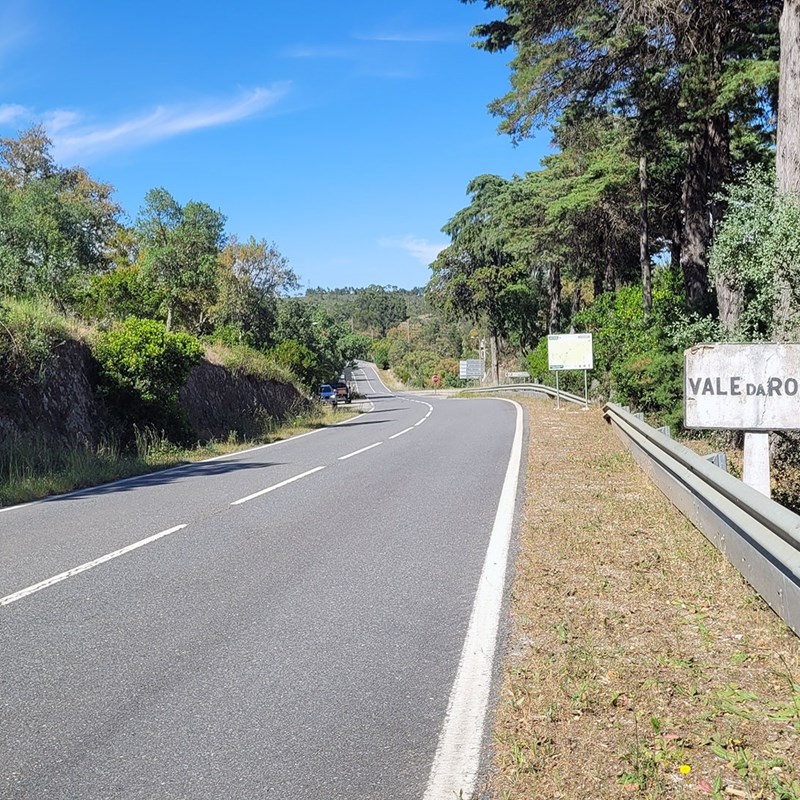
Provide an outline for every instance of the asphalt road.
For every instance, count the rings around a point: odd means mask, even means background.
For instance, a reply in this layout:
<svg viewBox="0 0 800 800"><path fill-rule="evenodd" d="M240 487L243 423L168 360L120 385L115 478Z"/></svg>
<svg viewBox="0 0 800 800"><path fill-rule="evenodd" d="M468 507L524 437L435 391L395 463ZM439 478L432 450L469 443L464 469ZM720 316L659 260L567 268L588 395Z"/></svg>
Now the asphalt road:
<svg viewBox="0 0 800 800"><path fill-rule="evenodd" d="M0 511L0 798L103 800L310 798L422 798L427 789L460 660L512 450L517 410L505 401L393 396L366 364L354 376L371 401L369 414L311 434L227 457Z"/></svg>

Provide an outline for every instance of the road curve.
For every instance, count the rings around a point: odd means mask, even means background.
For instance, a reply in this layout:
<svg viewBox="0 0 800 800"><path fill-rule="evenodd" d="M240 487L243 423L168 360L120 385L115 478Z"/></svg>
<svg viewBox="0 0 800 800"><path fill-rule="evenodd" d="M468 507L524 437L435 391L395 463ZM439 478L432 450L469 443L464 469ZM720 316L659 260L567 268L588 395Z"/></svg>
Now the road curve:
<svg viewBox="0 0 800 800"><path fill-rule="evenodd" d="M359 417L308 435L226 457L0 511L0 797L41 799L268 798L445 798L476 777L448 754L447 736L456 736L455 751L463 751L459 717L477 712L458 708L458 684L474 659L471 652L488 648L473 643L476 593L488 607L502 592L503 574L485 566L506 559L498 545L498 520L510 528L516 492L508 484L519 410L502 400L460 400L392 394L368 364L360 364L354 376L370 410Z"/></svg>

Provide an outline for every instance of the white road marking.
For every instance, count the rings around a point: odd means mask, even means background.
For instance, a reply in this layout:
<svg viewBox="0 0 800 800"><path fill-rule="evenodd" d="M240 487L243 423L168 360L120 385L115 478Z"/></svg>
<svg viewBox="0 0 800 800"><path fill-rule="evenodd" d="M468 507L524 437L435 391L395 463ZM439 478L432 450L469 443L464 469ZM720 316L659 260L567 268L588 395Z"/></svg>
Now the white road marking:
<svg viewBox="0 0 800 800"><path fill-rule="evenodd" d="M319 466L300 474L285 480L274 485L237 500L230 503L230 505L239 505L273 491L308 476L321 470L325 469L325 466Z"/></svg>
<svg viewBox="0 0 800 800"><path fill-rule="evenodd" d="M427 416L415 423L414 427L417 427L424 423L427 419Z"/></svg>
<svg viewBox="0 0 800 800"><path fill-rule="evenodd" d="M235 457L294 441L326 430L326 428L319 428L314 430L276 441L229 453L141 475L137 475L111 482L101 484L50 497L43 498L26 503L0 508L0 513L29 507L51 501L56 498L61 499L83 494L89 494L112 487L151 479L155 476L160 476L181 471L189 471L199 465ZM350 420L344 420L333 425L337 425Z"/></svg>
<svg viewBox="0 0 800 800"><path fill-rule="evenodd" d="M9 595L0 599L0 606L4 606L79 574L92 568L128 553L132 551L185 528L187 524L182 524L153 535L137 542L88 562Z"/></svg>
<svg viewBox="0 0 800 800"><path fill-rule="evenodd" d="M383 444L383 442L377 442L375 443L343 456L339 457L338 460L342 461L372 449Z"/></svg>
<svg viewBox="0 0 800 800"><path fill-rule="evenodd" d="M395 434L389 437L388 436L389 440L392 440L410 431L412 431L414 426L411 426L398 433Z"/></svg>
<svg viewBox="0 0 800 800"><path fill-rule="evenodd" d="M513 526L516 493L522 456L523 412L519 404L507 400L517 408L516 429L504 483L457 673L451 692L448 708L423 800L450 800L457 797L472 797L480 761L482 737L491 686L492 670L504 590L509 544Z"/></svg>

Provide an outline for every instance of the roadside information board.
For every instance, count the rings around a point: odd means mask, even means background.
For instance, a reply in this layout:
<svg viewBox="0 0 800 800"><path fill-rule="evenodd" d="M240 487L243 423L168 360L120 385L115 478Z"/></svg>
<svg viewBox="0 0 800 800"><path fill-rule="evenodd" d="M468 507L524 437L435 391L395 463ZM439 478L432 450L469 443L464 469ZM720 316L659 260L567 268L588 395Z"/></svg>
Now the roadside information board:
<svg viewBox="0 0 800 800"><path fill-rule="evenodd" d="M548 367L549 371L574 370L593 370L593 350L591 333L582 333L578 334L548 335Z"/></svg>
<svg viewBox="0 0 800 800"><path fill-rule="evenodd" d="M468 359L459 361L459 375L460 379L475 379L480 380L482 377L482 361L479 359Z"/></svg>
<svg viewBox="0 0 800 800"><path fill-rule="evenodd" d="M769 431L785 429L800 429L800 344L723 344L700 344L685 351L684 425L688 428L717 429L740 429L750 431Z"/></svg>

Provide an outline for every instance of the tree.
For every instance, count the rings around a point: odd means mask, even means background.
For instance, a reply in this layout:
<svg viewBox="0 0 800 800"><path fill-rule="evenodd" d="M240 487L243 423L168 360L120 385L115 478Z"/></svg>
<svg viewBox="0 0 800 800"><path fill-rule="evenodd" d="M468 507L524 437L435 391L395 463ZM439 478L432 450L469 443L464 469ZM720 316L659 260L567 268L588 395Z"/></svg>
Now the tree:
<svg viewBox="0 0 800 800"><path fill-rule="evenodd" d="M19 139L0 139L0 281L0 292L17 295L47 295L66 305L72 300L80 284L88 275L101 273L109 267L110 245L118 226L119 207L112 199L113 187L93 180L82 168L63 169L55 165L50 154L50 143L40 126L20 134Z"/></svg>
<svg viewBox="0 0 800 800"><path fill-rule="evenodd" d="M182 208L164 188L148 190L144 205L136 222L136 230L140 248L141 275L146 284L161 296L161 310L165 318L167 331L171 330L174 317L193 332L201 333L207 324L211 308L216 300L217 259L224 243L225 217L203 202L190 201Z"/></svg>
<svg viewBox="0 0 800 800"><path fill-rule="evenodd" d="M521 311L531 300L528 268L522 260L515 257L510 247L508 231L501 214L501 199L508 188L508 182L496 175L482 175L472 180L466 190L473 197L470 205L457 213L442 229L451 239L451 245L441 251L431 268L433 273L425 292L432 305L451 317L461 314L477 320L485 315L490 339L493 380L499 384L499 367L498 354L500 338L507 334L513 321L522 318Z"/></svg>
<svg viewBox="0 0 800 800"><path fill-rule="evenodd" d="M404 298L396 292L387 291L386 287L371 285L365 289L357 291L354 299L353 316L355 324L374 331L381 338L385 337L387 330L408 317Z"/></svg>
<svg viewBox="0 0 800 800"><path fill-rule="evenodd" d="M800 203L800 0L784 0L783 9L780 21L780 75L777 132L776 165L777 189L781 195L790 196ZM784 340L795 333L796 325L792 318L792 301L793 289L788 279L782 279L778 287L775 298L774 315L776 319L776 336Z"/></svg>
<svg viewBox="0 0 800 800"><path fill-rule="evenodd" d="M22 132L17 138L0 138L0 159L3 181L11 187L22 187L33 180L49 178L56 174L58 169L53 160L50 152L52 143L42 125L36 125Z"/></svg>
<svg viewBox="0 0 800 800"><path fill-rule="evenodd" d="M219 293L214 311L215 322L219 325L231 325L237 332L239 342L245 341L258 348L268 343L275 324L277 298L283 293L298 288L298 277L289 266L286 258L280 254L275 244L251 237L245 242L240 242L232 236L220 254L217 281Z"/></svg>
<svg viewBox="0 0 800 800"><path fill-rule="evenodd" d="M685 172L680 200L683 212L680 256L688 302L692 308L707 308L709 300L706 257L714 225L723 209L711 201L731 172L731 141L738 124L760 132L776 78L774 46L780 0L621 0L580 0L567 4L546 0L484 0L485 7L505 9L505 18L474 28L481 48L494 52L515 47L510 92L489 107L503 119L499 128L517 139L527 136L536 126L556 118L568 108L606 107L610 103L643 120L658 110L683 141ZM642 153L647 156L647 136L638 136Z"/></svg>
<svg viewBox="0 0 800 800"><path fill-rule="evenodd" d="M340 324L336 322L318 306L298 298L286 298L279 303L277 325L275 336L278 343L273 352L279 362L297 370L298 377L309 387L334 380L340 373L347 360L339 345L349 331ZM309 352L313 358L313 363L309 363Z"/></svg>

